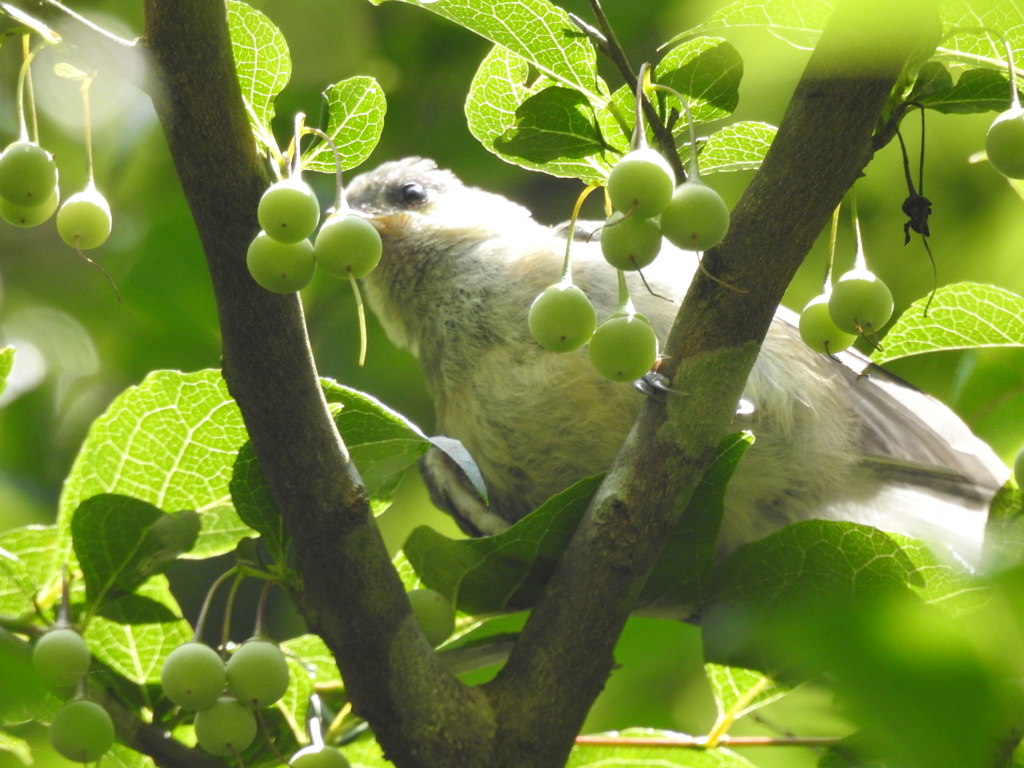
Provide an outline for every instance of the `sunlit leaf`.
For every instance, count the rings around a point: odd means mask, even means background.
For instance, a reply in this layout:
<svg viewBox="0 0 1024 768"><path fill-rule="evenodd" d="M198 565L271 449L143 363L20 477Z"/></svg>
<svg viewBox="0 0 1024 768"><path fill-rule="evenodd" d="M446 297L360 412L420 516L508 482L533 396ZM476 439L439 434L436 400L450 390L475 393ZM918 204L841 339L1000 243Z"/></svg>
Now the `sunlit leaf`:
<svg viewBox="0 0 1024 768"><path fill-rule="evenodd" d="M33 761L31 747L27 741L0 729L0 751L8 753L16 757L25 765L31 765Z"/></svg>
<svg viewBox="0 0 1024 768"><path fill-rule="evenodd" d="M734 752L724 748L707 749L667 748L660 746L601 744L576 744L571 753L565 768L621 768L637 766L643 768L755 768L753 764ZM679 739L681 735L673 732L646 728L628 728L607 735L612 742L615 738L644 739Z"/></svg>
<svg viewBox="0 0 1024 768"><path fill-rule="evenodd" d="M307 678L312 671L312 680L317 684L341 684L341 679L333 655L321 638L312 634L306 634L285 641L280 645L287 654L293 655L294 659L304 668Z"/></svg>
<svg viewBox="0 0 1024 768"><path fill-rule="evenodd" d="M360 76L338 82L328 87L323 95L328 107L328 125L325 130L334 142L338 151L342 170L354 168L366 160L378 143L384 124L386 101L383 90L372 77ZM303 156L302 165L309 170L327 173L335 173L335 157L327 142L319 141Z"/></svg>
<svg viewBox="0 0 1024 768"><path fill-rule="evenodd" d="M304 743L308 738L306 731L306 720L310 697L314 689L314 682L309 673L299 661L291 657L285 657L289 670L289 685L283 697L275 704L275 708L282 714L297 742Z"/></svg>
<svg viewBox="0 0 1024 768"><path fill-rule="evenodd" d="M192 638L192 630L188 622L181 618L181 611L170 591L165 576L154 576L134 593L120 598L107 605L102 613L91 618L86 629L85 636L95 656L125 678L140 685L159 682L161 667L168 654L177 647Z"/></svg>
<svg viewBox="0 0 1024 768"><path fill-rule="evenodd" d="M1006 52L1004 44L998 35L1002 35L1009 43L1014 53L1014 60L1018 71L1024 72L1021 68L1024 61L1024 6L1014 0L946 0L941 7L944 30L953 33L951 37L943 41L936 53L949 60L973 66L982 66L1006 71Z"/></svg>
<svg viewBox="0 0 1024 768"><path fill-rule="evenodd" d="M267 144L272 140L271 122L274 116L274 100L289 81L291 73L291 61L286 40L278 28L261 12L238 0L227 0L228 23L236 71L243 97L250 110L250 119L254 133L262 143Z"/></svg>
<svg viewBox="0 0 1024 768"><path fill-rule="evenodd" d="M717 30L738 27L762 27L777 37L799 48L813 48L833 8L832 4L823 0L737 0L714 13L706 22L678 36L673 40L688 38Z"/></svg>
<svg viewBox="0 0 1024 768"><path fill-rule="evenodd" d="M57 556L57 530L55 526L34 525L9 531L0 536L0 547L6 554L0 554L0 615L17 616L32 612L38 591L53 580L60 566Z"/></svg>
<svg viewBox="0 0 1024 768"><path fill-rule="evenodd" d="M999 346L1024 346L1024 298L998 287L966 282L944 286L938 289L925 316L924 309L929 297L924 297L913 303L889 330L881 347L874 352L872 359L877 365L908 356L932 351Z"/></svg>
<svg viewBox="0 0 1024 768"><path fill-rule="evenodd" d="M572 87L589 96L602 96L593 90L596 77L596 55L591 43L570 20L566 12L546 0L499 0L483 3L472 0L434 0L430 2L403 0L444 17L507 49L530 62L554 81ZM376 4L380 4L386 0L370 0Z"/></svg>
<svg viewBox="0 0 1024 768"><path fill-rule="evenodd" d="M701 174L710 173L758 169L767 153L777 132L775 127L764 123L749 121L743 121L725 127L700 142L699 161ZM679 153L685 162L689 156L689 146L683 145Z"/></svg>
<svg viewBox="0 0 1024 768"><path fill-rule="evenodd" d="M736 720L782 697L789 692L789 688L776 683L759 671L710 663L706 663L705 670L719 713L719 721L726 717Z"/></svg>
<svg viewBox="0 0 1024 768"><path fill-rule="evenodd" d="M6 389L7 379L13 366L15 354L15 347L8 346L0 349L0 395Z"/></svg>
<svg viewBox="0 0 1024 768"><path fill-rule="evenodd" d="M151 758L122 744L115 742L109 751L103 756L102 763L103 768L154 768L155 764Z"/></svg>

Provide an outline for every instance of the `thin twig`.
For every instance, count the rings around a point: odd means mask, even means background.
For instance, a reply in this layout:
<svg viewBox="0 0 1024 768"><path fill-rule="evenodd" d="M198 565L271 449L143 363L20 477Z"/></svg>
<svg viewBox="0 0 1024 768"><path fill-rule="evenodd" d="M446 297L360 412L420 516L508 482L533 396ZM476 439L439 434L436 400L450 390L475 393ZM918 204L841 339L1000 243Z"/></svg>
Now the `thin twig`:
<svg viewBox="0 0 1024 768"><path fill-rule="evenodd" d="M635 92L637 84L637 76L628 61L601 6L600 0L589 0L591 8L597 20L606 45L599 48L617 68L629 88ZM644 98L643 103L644 112L649 124L676 176L677 183L681 183L686 180L686 173L680 160L673 135L666 127L657 111L648 99Z"/></svg>

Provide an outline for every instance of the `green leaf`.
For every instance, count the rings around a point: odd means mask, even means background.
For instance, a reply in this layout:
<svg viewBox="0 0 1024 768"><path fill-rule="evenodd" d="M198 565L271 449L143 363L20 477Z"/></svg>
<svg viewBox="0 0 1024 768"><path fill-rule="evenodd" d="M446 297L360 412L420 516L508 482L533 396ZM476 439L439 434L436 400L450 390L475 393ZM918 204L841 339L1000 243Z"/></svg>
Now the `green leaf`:
<svg viewBox="0 0 1024 768"><path fill-rule="evenodd" d="M15 347L8 346L0 349L0 394L2 394L6 388L7 380L13 366L15 355Z"/></svg>
<svg viewBox="0 0 1024 768"><path fill-rule="evenodd" d="M923 583L910 583L911 588L923 601L936 607L954 619L973 612L991 602L993 592L992 587L976 578L965 568L955 566L949 561L938 558L933 550L925 543L899 534L889 533L889 537L900 547L922 579Z"/></svg>
<svg viewBox="0 0 1024 768"><path fill-rule="evenodd" d="M550 86L532 95L515 108L515 123L493 141L494 147L499 153L542 165L557 160L577 160L602 151L606 148L595 123L595 115L586 97L578 91L560 86Z"/></svg>
<svg viewBox="0 0 1024 768"><path fill-rule="evenodd" d="M985 531L983 560L987 571L996 572L1019 566L1024 563L1024 492L1012 481L1004 485L992 500Z"/></svg>
<svg viewBox="0 0 1024 768"><path fill-rule="evenodd" d="M289 539L283 520L271 496L262 474L251 444L247 442L240 450L234 465L230 488L235 509L239 517L249 526L260 533L262 539L274 561L282 565L286 562Z"/></svg>
<svg viewBox="0 0 1024 768"><path fill-rule="evenodd" d="M675 37L673 41L701 35L715 30L739 27L762 27L778 38L798 48L810 49L814 47L833 8L832 4L823 0L737 0L714 13L706 22Z"/></svg>
<svg viewBox="0 0 1024 768"><path fill-rule="evenodd" d="M739 100L738 90L743 74L743 61L736 49L724 39L715 37L701 37L686 42L670 50L659 63L653 73L655 82L671 87L688 97L694 120L697 124L727 117L735 110ZM674 132L681 133L687 130L686 116L683 107L675 97L659 92L659 99L663 97L669 108L674 107L680 110L681 116Z"/></svg>
<svg viewBox="0 0 1024 768"><path fill-rule="evenodd" d="M101 494L81 502L72 519L71 529L75 553L82 568L86 584L88 600L94 609L107 600L132 591L154 574L159 572L194 545L200 526L199 516L191 510L167 515L151 504L129 497L111 494Z"/></svg>
<svg viewBox="0 0 1024 768"><path fill-rule="evenodd" d="M327 402L335 406L335 422L365 485L375 513L380 514L390 505L395 490L404 476L405 471L429 449L430 442L416 425L397 412L370 396L327 379L321 379Z"/></svg>
<svg viewBox="0 0 1024 768"><path fill-rule="evenodd" d="M719 530L723 513L726 488L745 451L755 441L751 433L738 433L727 437L719 444L716 456L693 493L676 527L664 548L636 603L642 615L663 616L676 618L688 616L700 605L709 590Z"/></svg>
<svg viewBox="0 0 1024 768"><path fill-rule="evenodd" d="M298 662L306 670L307 678L309 671L313 672L313 681L317 684L335 684L340 685L342 681L332 653L320 637L312 634L306 634L287 640L280 644L285 652L293 655Z"/></svg>
<svg viewBox="0 0 1024 768"><path fill-rule="evenodd" d="M383 90L372 77L360 76L343 80L328 87L323 93L328 109L328 125L325 131L333 140L338 151L342 170L354 168L366 160L378 143L384 124L386 101ZM336 166L333 153L327 142L322 141L315 144L302 158L302 166L308 170L334 174Z"/></svg>
<svg viewBox="0 0 1024 768"><path fill-rule="evenodd" d="M274 114L274 103L277 96L288 83L291 73L291 63L287 42L278 28L261 12L238 0L227 0L228 23L236 71L243 97L248 107L251 126L257 140L266 146L275 146L271 125Z"/></svg>
<svg viewBox="0 0 1024 768"><path fill-rule="evenodd" d="M27 741L2 730L0 730L0 751L9 753L16 757L25 765L33 765L33 760L30 746Z"/></svg>
<svg viewBox="0 0 1024 768"><path fill-rule="evenodd" d="M962 114L992 111L1002 112L1010 107L1010 98L1008 82L1005 74L991 69L973 69L963 72L955 85L951 85L946 89L916 98L919 103L943 113Z"/></svg>
<svg viewBox="0 0 1024 768"><path fill-rule="evenodd" d="M275 704L275 708L282 714L297 742L302 743L307 738L306 731L306 720L310 697L314 691L314 683L307 669L298 661L294 658L286 657L289 670L289 685L283 697Z"/></svg>
<svg viewBox="0 0 1024 768"><path fill-rule="evenodd" d="M407 592L422 587L423 585L414 568L406 556L404 550L400 550L393 559L392 563L396 570Z"/></svg>
<svg viewBox="0 0 1024 768"><path fill-rule="evenodd" d="M101 615L95 615L90 619L84 635L95 656L125 678L137 684L158 683L163 662L171 651L192 638L192 630L188 622L180 617L181 611L170 591L165 576L154 576L136 591L108 604ZM173 615L174 621L160 620ZM154 609L154 603L163 608Z"/></svg>
<svg viewBox="0 0 1024 768"><path fill-rule="evenodd" d="M538 70L556 82L572 87L589 97L603 98L605 94L599 94L592 90L596 81L596 56L592 44L571 21L565 11L546 0L497 0L485 3L474 0L430 0L423 2L404 0L450 20L505 48L536 66ZM385 0L370 0L375 4L381 4Z"/></svg>
<svg viewBox="0 0 1024 768"><path fill-rule="evenodd" d="M577 744L572 751L565 768L634 768L755 768L755 766L739 755L724 748L706 749L679 748L669 749L660 746L610 745ZM607 735L612 738L617 737L634 739L641 738L661 738L678 739L681 735L673 732L644 728L627 728Z"/></svg>
<svg viewBox="0 0 1024 768"><path fill-rule="evenodd" d="M586 183L604 183L615 160L615 155L599 150L585 157L547 162L538 162L504 153L496 144L516 123L518 108L529 99L554 82L547 78L539 78L529 86L529 61L504 47L496 45L482 61L471 84L465 107L469 130L486 148L506 161L531 170L541 170L552 175L569 178L579 178ZM628 148L628 141L622 142L622 132L604 109L598 111L598 120L606 141L610 141L620 149Z"/></svg>
<svg viewBox="0 0 1024 768"><path fill-rule="evenodd" d="M189 557L204 558L230 551L252 531L239 520L230 505L229 485L236 454L247 438L241 414L229 394L219 371L209 370L187 374L171 371L154 371L142 383L123 392L93 424L62 490L58 521L61 537L58 561L70 556L71 545L69 527L73 512L84 499L103 493L114 493L137 498L165 511L194 510L200 513L203 528Z"/></svg>
<svg viewBox="0 0 1024 768"><path fill-rule="evenodd" d="M934 94L950 90L954 86L952 77L942 62L932 61L923 65L919 71L913 87L907 97L907 101L920 101Z"/></svg>
<svg viewBox="0 0 1024 768"><path fill-rule="evenodd" d="M964 30L943 41L935 53L948 60L964 64L998 69L1006 74L1006 52L1002 41L993 32L1001 33L1009 42L1014 52L1014 60L1019 73L1024 61L1024 8L1018 2L980 2L976 0L949 0L942 3L941 12L944 29L948 32L956 29Z"/></svg>
<svg viewBox="0 0 1024 768"><path fill-rule="evenodd" d="M59 569L59 561L57 557L57 542L58 538L56 526L45 526L33 525L9 531L0 536L0 615L19 616L34 611L34 601L42 588L53 581Z"/></svg>
<svg viewBox="0 0 1024 768"><path fill-rule="evenodd" d="M775 127L764 123L749 121L743 121L725 127L700 142L699 162L701 174L758 169L767 153L777 132ZM689 146L685 146L679 152L685 163L689 157Z"/></svg>
<svg viewBox="0 0 1024 768"><path fill-rule="evenodd" d="M742 668L706 663L705 670L719 713L719 722L726 718L734 721L786 695L790 689L774 682L761 672Z"/></svg>
<svg viewBox="0 0 1024 768"><path fill-rule="evenodd" d="M477 539L450 540L425 525L415 529L402 549L425 585L445 595L459 611L473 615L525 608L534 604L604 476L595 476L581 481L553 497L501 534Z"/></svg>
<svg viewBox="0 0 1024 768"><path fill-rule="evenodd" d="M932 351L999 346L1024 346L1024 298L998 287L964 282L941 287L936 292L926 317L924 311L928 296L913 303L890 329L882 345L872 356L872 361L881 364L900 358Z"/></svg>
<svg viewBox="0 0 1024 768"><path fill-rule="evenodd" d="M116 741L109 751L102 758L102 768L155 768L155 764L151 758L136 751Z"/></svg>
<svg viewBox="0 0 1024 768"><path fill-rule="evenodd" d="M370 731L366 731L355 740L343 746L341 750L354 768L395 768L393 763L386 759L382 749Z"/></svg>

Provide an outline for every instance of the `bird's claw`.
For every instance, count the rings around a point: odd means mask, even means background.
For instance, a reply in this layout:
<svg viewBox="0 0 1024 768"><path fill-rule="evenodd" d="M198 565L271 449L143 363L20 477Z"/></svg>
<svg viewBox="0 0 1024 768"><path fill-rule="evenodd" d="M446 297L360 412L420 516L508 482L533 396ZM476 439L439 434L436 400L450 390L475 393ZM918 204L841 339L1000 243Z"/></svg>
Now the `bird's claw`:
<svg viewBox="0 0 1024 768"><path fill-rule="evenodd" d="M666 376L655 371L650 371L641 378L634 381L634 387L642 394L649 396L662 396L668 394L683 394L680 392L670 387L670 379Z"/></svg>

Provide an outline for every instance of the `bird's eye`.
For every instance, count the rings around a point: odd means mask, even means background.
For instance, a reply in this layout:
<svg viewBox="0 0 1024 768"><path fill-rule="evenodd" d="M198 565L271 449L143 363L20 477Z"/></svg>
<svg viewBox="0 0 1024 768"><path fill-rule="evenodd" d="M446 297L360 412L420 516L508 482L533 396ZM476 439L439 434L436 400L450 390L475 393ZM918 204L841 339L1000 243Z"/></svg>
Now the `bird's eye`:
<svg viewBox="0 0 1024 768"><path fill-rule="evenodd" d="M420 206L427 202L429 198L429 194L426 188L418 182L409 182L402 185L399 191L399 201L403 206L412 207Z"/></svg>

